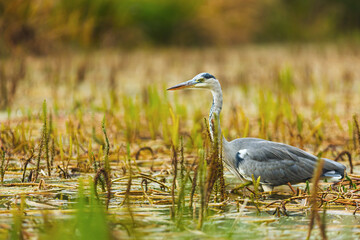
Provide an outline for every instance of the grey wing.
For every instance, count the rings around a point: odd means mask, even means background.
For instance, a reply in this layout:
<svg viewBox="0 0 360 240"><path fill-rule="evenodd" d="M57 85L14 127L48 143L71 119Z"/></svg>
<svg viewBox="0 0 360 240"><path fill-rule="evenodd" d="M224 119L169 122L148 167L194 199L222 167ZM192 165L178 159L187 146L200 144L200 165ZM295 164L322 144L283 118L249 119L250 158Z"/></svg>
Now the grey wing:
<svg viewBox="0 0 360 240"><path fill-rule="evenodd" d="M262 183L269 184L274 186L281 185L288 183L297 183L305 181L311 178L318 159L316 157L297 148L284 144L267 141L260 141L256 142L253 142L247 146L241 146L245 148L236 153L237 167L241 175L249 177L253 174L256 180L260 175L260 182Z"/></svg>

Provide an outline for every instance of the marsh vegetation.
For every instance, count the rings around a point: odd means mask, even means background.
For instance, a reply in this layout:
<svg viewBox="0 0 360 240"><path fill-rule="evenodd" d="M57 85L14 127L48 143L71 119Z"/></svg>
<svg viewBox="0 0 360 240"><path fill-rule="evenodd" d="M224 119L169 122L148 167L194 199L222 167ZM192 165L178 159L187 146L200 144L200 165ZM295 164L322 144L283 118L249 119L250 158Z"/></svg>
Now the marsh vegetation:
<svg viewBox="0 0 360 240"><path fill-rule="evenodd" d="M252 239L262 238L279 239L315 237L336 239L358 236L358 211L360 175L359 169L360 139L359 119L357 115L360 102L360 50L357 46L339 45L325 45L279 46L273 45L235 48L131 50L102 51L86 54L0 59L0 138L1 150L0 237L16 239L48 238L61 239L207 238L237 239L241 237ZM314 178L313 182L276 188L276 192L271 195L259 191L257 179L244 185L221 166L216 149L209 140L206 120L212 96L206 91L187 92L168 94L165 88L192 78L196 73L210 71L220 80L224 94L224 104L221 120L223 134L228 140L250 136L286 143L303 149L316 155L340 161L346 165L348 175L343 181L333 185Z"/></svg>

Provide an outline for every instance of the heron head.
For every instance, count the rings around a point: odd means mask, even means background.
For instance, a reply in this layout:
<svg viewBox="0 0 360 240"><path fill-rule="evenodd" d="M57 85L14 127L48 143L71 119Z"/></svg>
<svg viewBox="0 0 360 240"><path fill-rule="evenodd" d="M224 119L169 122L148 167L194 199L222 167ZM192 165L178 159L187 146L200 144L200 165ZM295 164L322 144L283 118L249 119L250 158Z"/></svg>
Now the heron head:
<svg viewBox="0 0 360 240"><path fill-rule="evenodd" d="M175 90L187 88L199 88L212 89L218 84L218 80L212 75L208 73L201 73L197 75L192 79L190 80L179 84L169 88L166 90Z"/></svg>

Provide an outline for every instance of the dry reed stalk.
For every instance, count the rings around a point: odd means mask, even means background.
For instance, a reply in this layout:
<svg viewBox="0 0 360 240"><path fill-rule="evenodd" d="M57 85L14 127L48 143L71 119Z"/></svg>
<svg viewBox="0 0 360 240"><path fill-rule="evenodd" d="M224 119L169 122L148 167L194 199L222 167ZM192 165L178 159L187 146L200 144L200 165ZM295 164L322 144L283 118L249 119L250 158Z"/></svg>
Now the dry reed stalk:
<svg viewBox="0 0 360 240"><path fill-rule="evenodd" d="M37 160L35 174L33 180L33 182L36 182L37 179L40 171L40 162L42 153L42 149L44 144L44 137L42 137L40 143L39 148L39 152L37 156Z"/></svg>
<svg viewBox="0 0 360 240"><path fill-rule="evenodd" d="M46 101L44 101L43 110L43 129L43 133L45 152L45 156L48 173L49 176L51 176L51 168L49 150L49 145L50 135L50 131L48 131L47 126L47 112Z"/></svg>
<svg viewBox="0 0 360 240"><path fill-rule="evenodd" d="M0 69L0 92L2 97L0 99L0 109L6 109L6 108L8 105L8 95L7 82L4 70L3 64L1 64Z"/></svg>
<svg viewBox="0 0 360 240"><path fill-rule="evenodd" d="M150 167L150 170L153 171L154 171L154 161L155 157L154 152L151 147L144 147L140 148L137 152L135 156L135 160L139 160L140 155L142 151L148 150L151 153L152 157L152 163Z"/></svg>
<svg viewBox="0 0 360 240"><path fill-rule="evenodd" d="M207 169L207 175L205 189L206 189L205 193L205 197L206 205L207 205L210 199L211 194L213 190L213 187L217 179L218 175L218 166L217 161L218 155L218 151L214 149L212 152L212 153L208 159L209 159L210 163Z"/></svg>
<svg viewBox="0 0 360 240"><path fill-rule="evenodd" d="M327 239L326 232L325 224L322 220L321 222L320 216L318 210L317 202L318 194L318 185L322 171L324 163L324 160L321 158L319 158L318 163L313 175L312 184L311 194L310 198L311 210L311 214L310 219L309 228L307 236L307 240L310 239L311 233L314 226L315 221L317 222L319 227L322 239L325 240Z"/></svg>
<svg viewBox="0 0 360 240"><path fill-rule="evenodd" d="M135 160L139 160L140 155L142 151L148 150L151 154L154 159L154 152L151 147L147 147L149 146L145 147L141 147L137 152L135 156Z"/></svg>
<svg viewBox="0 0 360 240"><path fill-rule="evenodd" d="M220 188L221 198L221 202L225 201L226 197L225 182L223 170L224 170L223 163L222 158L223 160L222 149L222 140L221 138L220 151L220 156L218 160L218 170L219 168L218 174L218 178L220 182Z"/></svg>
<svg viewBox="0 0 360 240"><path fill-rule="evenodd" d="M109 176L111 173L110 165L109 161L109 157L110 145L106 130L105 125L105 115L102 122L102 130L104 134L105 139L105 143L104 160L105 169L108 173Z"/></svg>
<svg viewBox="0 0 360 240"><path fill-rule="evenodd" d="M169 191L171 189L168 186L161 182L149 176L142 173L141 173L137 175L133 175L132 178L133 179L139 178L143 178L151 181L156 183L160 185L160 187L165 189L166 187ZM113 181L112 179L112 183L125 179L127 179L130 177L128 176L122 176L124 177L114 179Z"/></svg>
<svg viewBox="0 0 360 240"><path fill-rule="evenodd" d="M27 166L31 161L34 155L34 150L33 150L30 157L25 161L24 167L23 174L21 182L23 183L25 181L25 177Z"/></svg>
<svg viewBox="0 0 360 240"><path fill-rule="evenodd" d="M206 184L203 182L205 178L204 176L205 174L205 169L204 169L206 165L206 161L203 155L202 154L199 163L199 183L200 201L200 205L198 222L197 229L201 229L202 227L205 216L204 217L206 205L205 196L206 196L205 193L206 189L204 185Z"/></svg>
<svg viewBox="0 0 360 240"><path fill-rule="evenodd" d="M211 146L212 146L211 153L208 159L207 160L208 164L206 184L206 190L205 195L206 205L208 204L215 183L219 178L220 184L221 196L221 200L224 201L225 197L225 182L223 176L222 154L221 139L218 139L218 134L219 128L218 124L215 124L214 125L213 133L214 137L213 142ZM215 115L215 120L213 122L218 123L218 116ZM210 134L209 130L207 134ZM210 135L208 137L210 140Z"/></svg>
<svg viewBox="0 0 360 240"><path fill-rule="evenodd" d="M190 196L189 207L192 208L193 206L193 200L197 184L197 180L199 165L199 161L198 161L195 159L193 163L193 166L195 166L193 179L192 184Z"/></svg>
<svg viewBox="0 0 360 240"><path fill-rule="evenodd" d="M7 162L5 159L5 154L6 154L5 150L2 150L1 159L0 173L1 181L2 186L4 183L4 179L5 173L8 167L10 158L9 156Z"/></svg>
<svg viewBox="0 0 360 240"><path fill-rule="evenodd" d="M183 184L185 175L185 167L184 163L185 159L184 158L184 153L183 140L181 137L180 146L180 178L181 184Z"/></svg>
<svg viewBox="0 0 360 240"><path fill-rule="evenodd" d="M171 218L174 219L175 215L175 190L176 186L177 170L177 164L178 162L177 157L177 153L174 145L172 145L172 149L173 155L172 159L173 173L174 171L172 186L171 190L172 202L171 214Z"/></svg>
<svg viewBox="0 0 360 240"><path fill-rule="evenodd" d="M97 187L98 181L100 180L101 174L104 178L106 183L107 193L106 208L108 209L111 196L111 186L112 184L111 179L108 173L105 168L100 168L97 172L94 178L94 189L95 195L98 199Z"/></svg>
<svg viewBox="0 0 360 240"><path fill-rule="evenodd" d="M357 118L357 114L353 115L353 119L354 123L356 129L354 129L354 138L353 140L354 144L354 150L358 152L360 151L360 130ZM357 144L356 142L357 139Z"/></svg>
<svg viewBox="0 0 360 240"><path fill-rule="evenodd" d="M342 156L346 155L348 158L350 169L350 173L353 174L353 166L351 153L348 151L345 150L340 153L338 155L334 160L335 161L339 161L337 160L342 159Z"/></svg>

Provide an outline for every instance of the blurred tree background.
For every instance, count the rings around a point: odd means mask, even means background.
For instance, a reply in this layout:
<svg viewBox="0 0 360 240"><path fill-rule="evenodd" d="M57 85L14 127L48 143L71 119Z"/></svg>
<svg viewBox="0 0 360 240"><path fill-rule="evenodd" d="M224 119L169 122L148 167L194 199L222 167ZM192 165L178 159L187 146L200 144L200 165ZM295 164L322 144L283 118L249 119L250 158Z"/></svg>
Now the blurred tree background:
<svg viewBox="0 0 360 240"><path fill-rule="evenodd" d="M250 42L266 42L329 41L346 38L358 39L360 30L360 0L264 0L260 1L254 0L133 0L0 0L0 54L26 53L39 54L44 54L56 51L65 47L88 49L103 47L127 47L168 45L179 46L232 45Z"/></svg>

